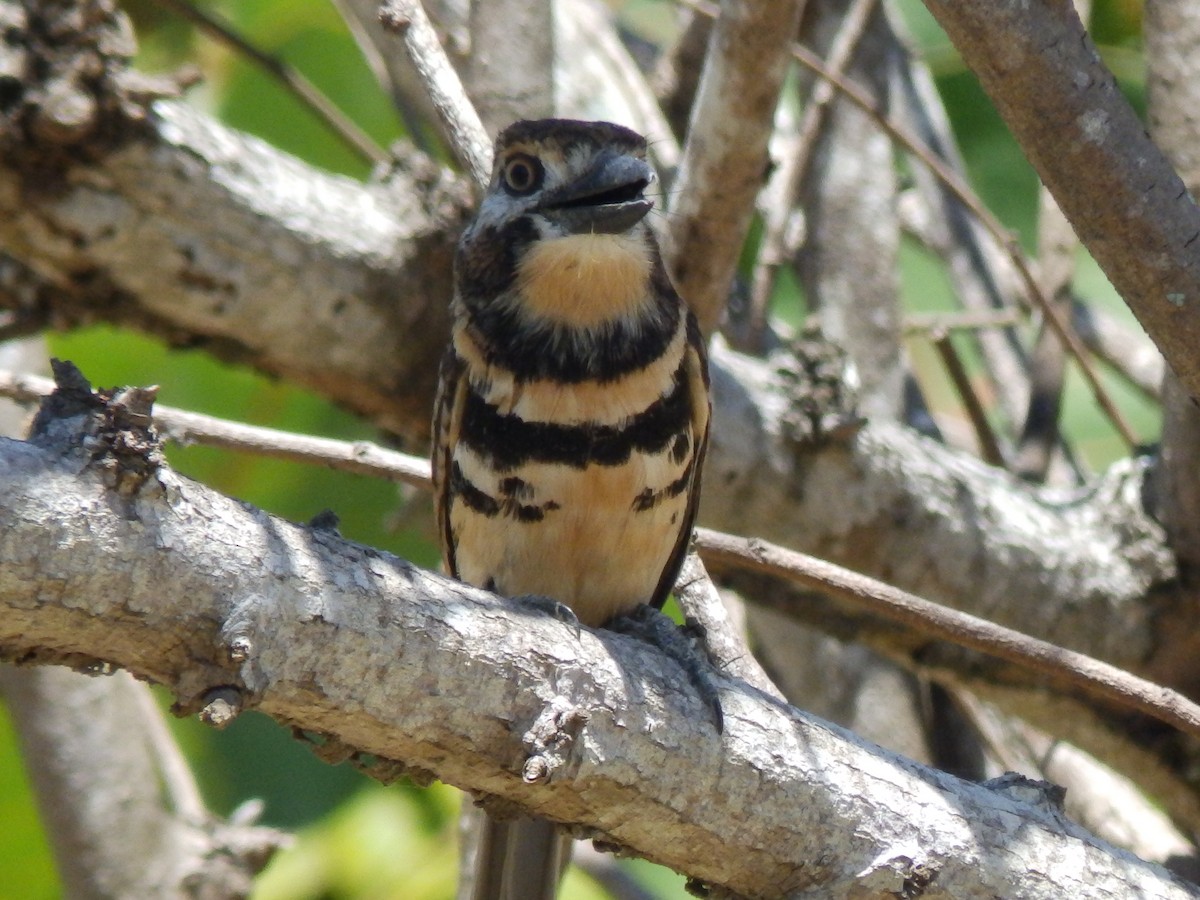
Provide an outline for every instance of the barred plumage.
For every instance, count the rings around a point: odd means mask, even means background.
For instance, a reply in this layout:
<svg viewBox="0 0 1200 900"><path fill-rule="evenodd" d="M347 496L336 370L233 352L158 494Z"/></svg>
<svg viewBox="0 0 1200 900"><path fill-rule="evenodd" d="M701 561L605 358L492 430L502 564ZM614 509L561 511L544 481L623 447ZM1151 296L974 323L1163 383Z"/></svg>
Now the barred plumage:
<svg viewBox="0 0 1200 900"><path fill-rule="evenodd" d="M643 193L655 177L645 158L645 139L620 125L564 120L519 121L499 135L493 179L476 218L463 234L456 258L453 338L443 364L435 420L434 473L440 539L447 569L462 580L511 596L536 593L566 604L584 624L600 625L645 603L662 606L682 563L694 518L709 421L708 378L702 340L694 318L671 285L646 217L653 204ZM477 898L552 896L506 876L481 877Z"/></svg>

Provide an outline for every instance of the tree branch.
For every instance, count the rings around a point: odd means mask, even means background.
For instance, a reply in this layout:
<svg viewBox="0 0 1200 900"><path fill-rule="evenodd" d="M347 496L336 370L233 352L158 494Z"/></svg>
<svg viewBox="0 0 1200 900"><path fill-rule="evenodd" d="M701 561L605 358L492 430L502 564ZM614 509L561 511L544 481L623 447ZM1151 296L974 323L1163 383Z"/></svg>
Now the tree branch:
<svg viewBox="0 0 1200 900"><path fill-rule="evenodd" d="M812 362L778 354L768 364L734 354L717 342L712 349L714 410L712 448L706 466L700 521L722 531L759 536L875 577L920 595L1137 672L1158 640L1146 594L1176 575L1161 527L1143 510L1142 495L1148 468L1147 459L1120 461L1085 491L1072 495L1032 489L1006 473L888 422L870 422L848 439L803 437L809 407L782 402Z"/></svg>
<svg viewBox="0 0 1200 900"><path fill-rule="evenodd" d="M1033 670L1068 694L1077 688L1107 702L1132 707L1200 739L1200 707L1176 692L1140 679L1105 663L927 601L817 559L757 540L738 538L702 528L697 535L697 544L713 564L761 571L863 606L893 621L915 627L923 636L945 639L961 647L978 650Z"/></svg>
<svg viewBox="0 0 1200 900"><path fill-rule="evenodd" d="M371 186L319 172L253 138L227 129L182 104L159 102L142 138L127 141L120 149L50 179L26 169L39 150L0 166L0 243L54 287L54 307L38 311L61 327L100 320L137 328L174 343L203 348L224 359L245 363L312 389L398 433L421 440L428 434L430 404L448 320L452 251L470 199L466 188L415 151L399 158L388 182Z"/></svg>
<svg viewBox="0 0 1200 900"><path fill-rule="evenodd" d="M687 300L706 334L712 333L720 322L741 250L768 167L767 144L773 128L775 109L789 61L788 50L794 37L804 0L758 0L751 2L723 4L713 30L691 116L671 208L670 226L663 249L680 295Z"/></svg>
<svg viewBox="0 0 1200 900"><path fill-rule="evenodd" d="M65 419L43 414L37 444L0 440L0 515L12 525L0 532L0 656L26 662L108 661L170 687L185 712L230 699L379 759L382 771L395 775L395 763L489 797L492 806L528 809L740 893L766 897L817 890L829 895L930 883L957 897L994 896L1056 897L1138 888L1149 897L1192 897L1190 890L1157 867L1101 843L1064 820L1045 789L1030 781L978 786L914 766L733 682L722 691L727 730L718 738L682 671L645 644L607 632L568 628L559 621L318 530L290 525L179 477L106 431L109 420L66 411ZM1022 865L1010 864L1018 832Z"/></svg>
<svg viewBox="0 0 1200 900"><path fill-rule="evenodd" d="M29 192L22 169L0 167L0 240L58 289L37 295L53 305L42 314L64 324L101 318L216 351L304 384L419 443L427 433L438 358L443 347L454 227L465 207L465 190L413 156L391 186L363 186L316 172L252 139L232 133L176 103L159 103L147 142L136 141L76 172L57 193ZM893 425L870 424L848 443L804 443L795 426L808 413L787 403L805 361L779 354L768 364L732 353L718 343L713 347L714 427L701 510L706 524L795 546L935 600L946 601L1124 666L1137 666L1155 642L1152 611L1137 603L1149 587L1174 576L1160 533L1136 501L1141 468L1126 466L1087 500L1065 504ZM1114 491L1122 502L1104 510Z"/></svg>
<svg viewBox="0 0 1200 900"><path fill-rule="evenodd" d="M554 18L558 14L551 4L537 0L492 0L486 3L470 3L469 10L470 50L465 61L466 78L470 93L489 134L495 134L515 120L544 118L555 115L557 108L554 74L556 52Z"/></svg>
<svg viewBox="0 0 1200 900"><path fill-rule="evenodd" d="M410 59L429 95L451 148L462 167L469 173L478 191L482 191L491 178L492 143L477 113L467 98L457 73L449 62L435 30L419 0L386 0L380 7L380 18L385 27L400 35Z"/></svg>
<svg viewBox="0 0 1200 900"><path fill-rule="evenodd" d="M828 592L868 607L889 621L889 629L896 625L913 630L908 644L934 636L1042 671L1048 648L1035 646L1021 652L1026 636L937 604L913 607L914 598L888 585L803 554L706 529L700 529L697 547L714 562L750 571L768 571L775 576ZM431 487L429 461L360 441L352 443L247 425L157 404L152 415L155 427L162 438L187 444L195 443L332 468L407 484L427 490ZM701 626L714 632L724 630L703 566L690 559L680 580L683 594L696 593ZM0 395L29 406L40 403L51 395L55 385L49 379L0 370ZM732 673L770 694L772 689L759 670L736 662L742 647L719 647L718 657L735 665ZM1070 679L1072 669L1085 672L1094 660L1077 667L1069 665L1054 668L1055 677ZM1137 679L1132 677L1130 687L1121 691L1127 696L1138 695ZM1200 728L1200 715L1183 728ZM1165 721L1177 721L1170 709L1164 709ZM1071 659L1070 651L1063 651L1065 660ZM1087 691L1086 683L1073 683Z"/></svg>
<svg viewBox="0 0 1200 900"><path fill-rule="evenodd" d="M1044 693L1045 677L1051 678L1065 696L1074 696L1075 689L1149 712L1153 716L1189 730L1195 727L1196 714L1185 698L1090 659L1079 660L1076 655L963 614L907 597L903 592L839 568L768 546L764 552L795 561L795 571L766 567L776 575L852 601L854 606L868 609L868 617L881 616L884 624L859 623L852 636L893 656L908 657L919 653L922 667L965 684L981 684L990 677L1013 689L1022 684ZM428 461L360 443L351 444L247 426L160 406L154 412L154 422L163 435L318 464L429 487ZM776 689L725 626L724 614L698 561L690 560L677 591L686 615L698 617L710 655L726 673L773 695ZM782 611L794 622L806 622L840 635L848 620L843 610L810 599L799 603L774 586L756 586L747 592L760 608ZM704 531L698 540L701 551L744 584L747 570L762 569L762 543ZM43 399L52 387L48 379L0 374L0 395L27 402ZM1171 808L1186 822L1195 819L1189 792L1164 790L1164 781L1172 777L1155 764L1148 786L1170 799ZM992 656L1018 664L1001 671L953 651L962 646L977 648ZM1080 711L1069 714L1059 711L1056 732L1081 732L1087 744L1088 730L1076 724ZM929 639L943 637L954 647L948 652ZM1151 768L1147 762L1134 767L1144 777ZM1096 718L1091 710L1082 710L1086 725Z"/></svg>
<svg viewBox="0 0 1200 900"><path fill-rule="evenodd" d="M84 900L118 897L184 898L193 895L188 886L201 882L216 895L232 898L249 897L253 879L287 837L270 829L218 821L187 793L195 790L190 771L164 755L155 730L164 728L147 688L120 672L106 680L90 680L59 667L22 670L0 665L0 690L16 724L67 896ZM167 753L179 753L172 744Z"/></svg>
<svg viewBox="0 0 1200 900"><path fill-rule="evenodd" d="M1191 396L1200 399L1200 295L1200 213L1181 180L1122 95L1070 3L1028 3L1021 0L926 0L926 4L969 64L1080 237L1156 344Z"/></svg>

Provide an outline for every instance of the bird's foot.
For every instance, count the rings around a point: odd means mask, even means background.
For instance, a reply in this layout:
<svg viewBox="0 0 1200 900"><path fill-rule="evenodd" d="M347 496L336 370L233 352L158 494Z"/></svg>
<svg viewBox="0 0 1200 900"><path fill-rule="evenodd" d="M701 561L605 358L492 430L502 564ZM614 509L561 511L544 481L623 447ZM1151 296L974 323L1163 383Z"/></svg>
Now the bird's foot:
<svg viewBox="0 0 1200 900"><path fill-rule="evenodd" d="M637 638L663 651L681 667L711 713L714 726L719 734L723 733L723 714L718 687L713 675L715 669L703 646L703 627L691 620L682 628L660 611L648 605L642 605L632 612L615 618L606 625L607 629Z"/></svg>
<svg viewBox="0 0 1200 900"><path fill-rule="evenodd" d="M546 614L552 617L573 629L576 638L580 638L582 625L573 610L568 606L550 597L536 594L523 594L511 598L516 602Z"/></svg>

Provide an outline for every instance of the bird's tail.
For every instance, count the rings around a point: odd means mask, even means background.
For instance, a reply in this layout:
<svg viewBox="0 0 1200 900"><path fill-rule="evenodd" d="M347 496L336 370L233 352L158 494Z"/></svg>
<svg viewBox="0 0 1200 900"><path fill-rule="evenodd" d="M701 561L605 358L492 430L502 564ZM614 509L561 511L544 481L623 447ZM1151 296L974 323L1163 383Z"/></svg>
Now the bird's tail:
<svg viewBox="0 0 1200 900"><path fill-rule="evenodd" d="M476 846L473 885L469 897L473 900L554 900L561 876L569 860L571 841L566 833L549 821L529 817L500 821L484 815Z"/></svg>

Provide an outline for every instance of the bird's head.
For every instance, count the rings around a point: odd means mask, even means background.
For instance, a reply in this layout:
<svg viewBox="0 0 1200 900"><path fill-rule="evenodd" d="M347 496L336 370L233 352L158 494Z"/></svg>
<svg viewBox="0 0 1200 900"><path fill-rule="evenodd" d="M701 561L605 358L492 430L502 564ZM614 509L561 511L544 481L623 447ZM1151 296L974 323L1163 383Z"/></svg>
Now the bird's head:
<svg viewBox="0 0 1200 900"><path fill-rule="evenodd" d="M657 177L646 159L646 140L634 131L611 123L555 119L519 121L502 131L496 143L492 179L476 220L476 227L502 227L522 219L536 231L537 238L546 239L583 234L623 234L634 228L654 206L644 193Z"/></svg>
<svg viewBox="0 0 1200 900"><path fill-rule="evenodd" d="M645 218L654 205L645 193L656 177L646 158L646 139L632 130L606 122L546 119L516 122L501 133L496 143L494 170L489 188L476 217L460 239L456 263L458 295L462 304L478 315L518 315L531 327L613 328L620 319L633 320L652 306L651 279L660 258Z"/></svg>

